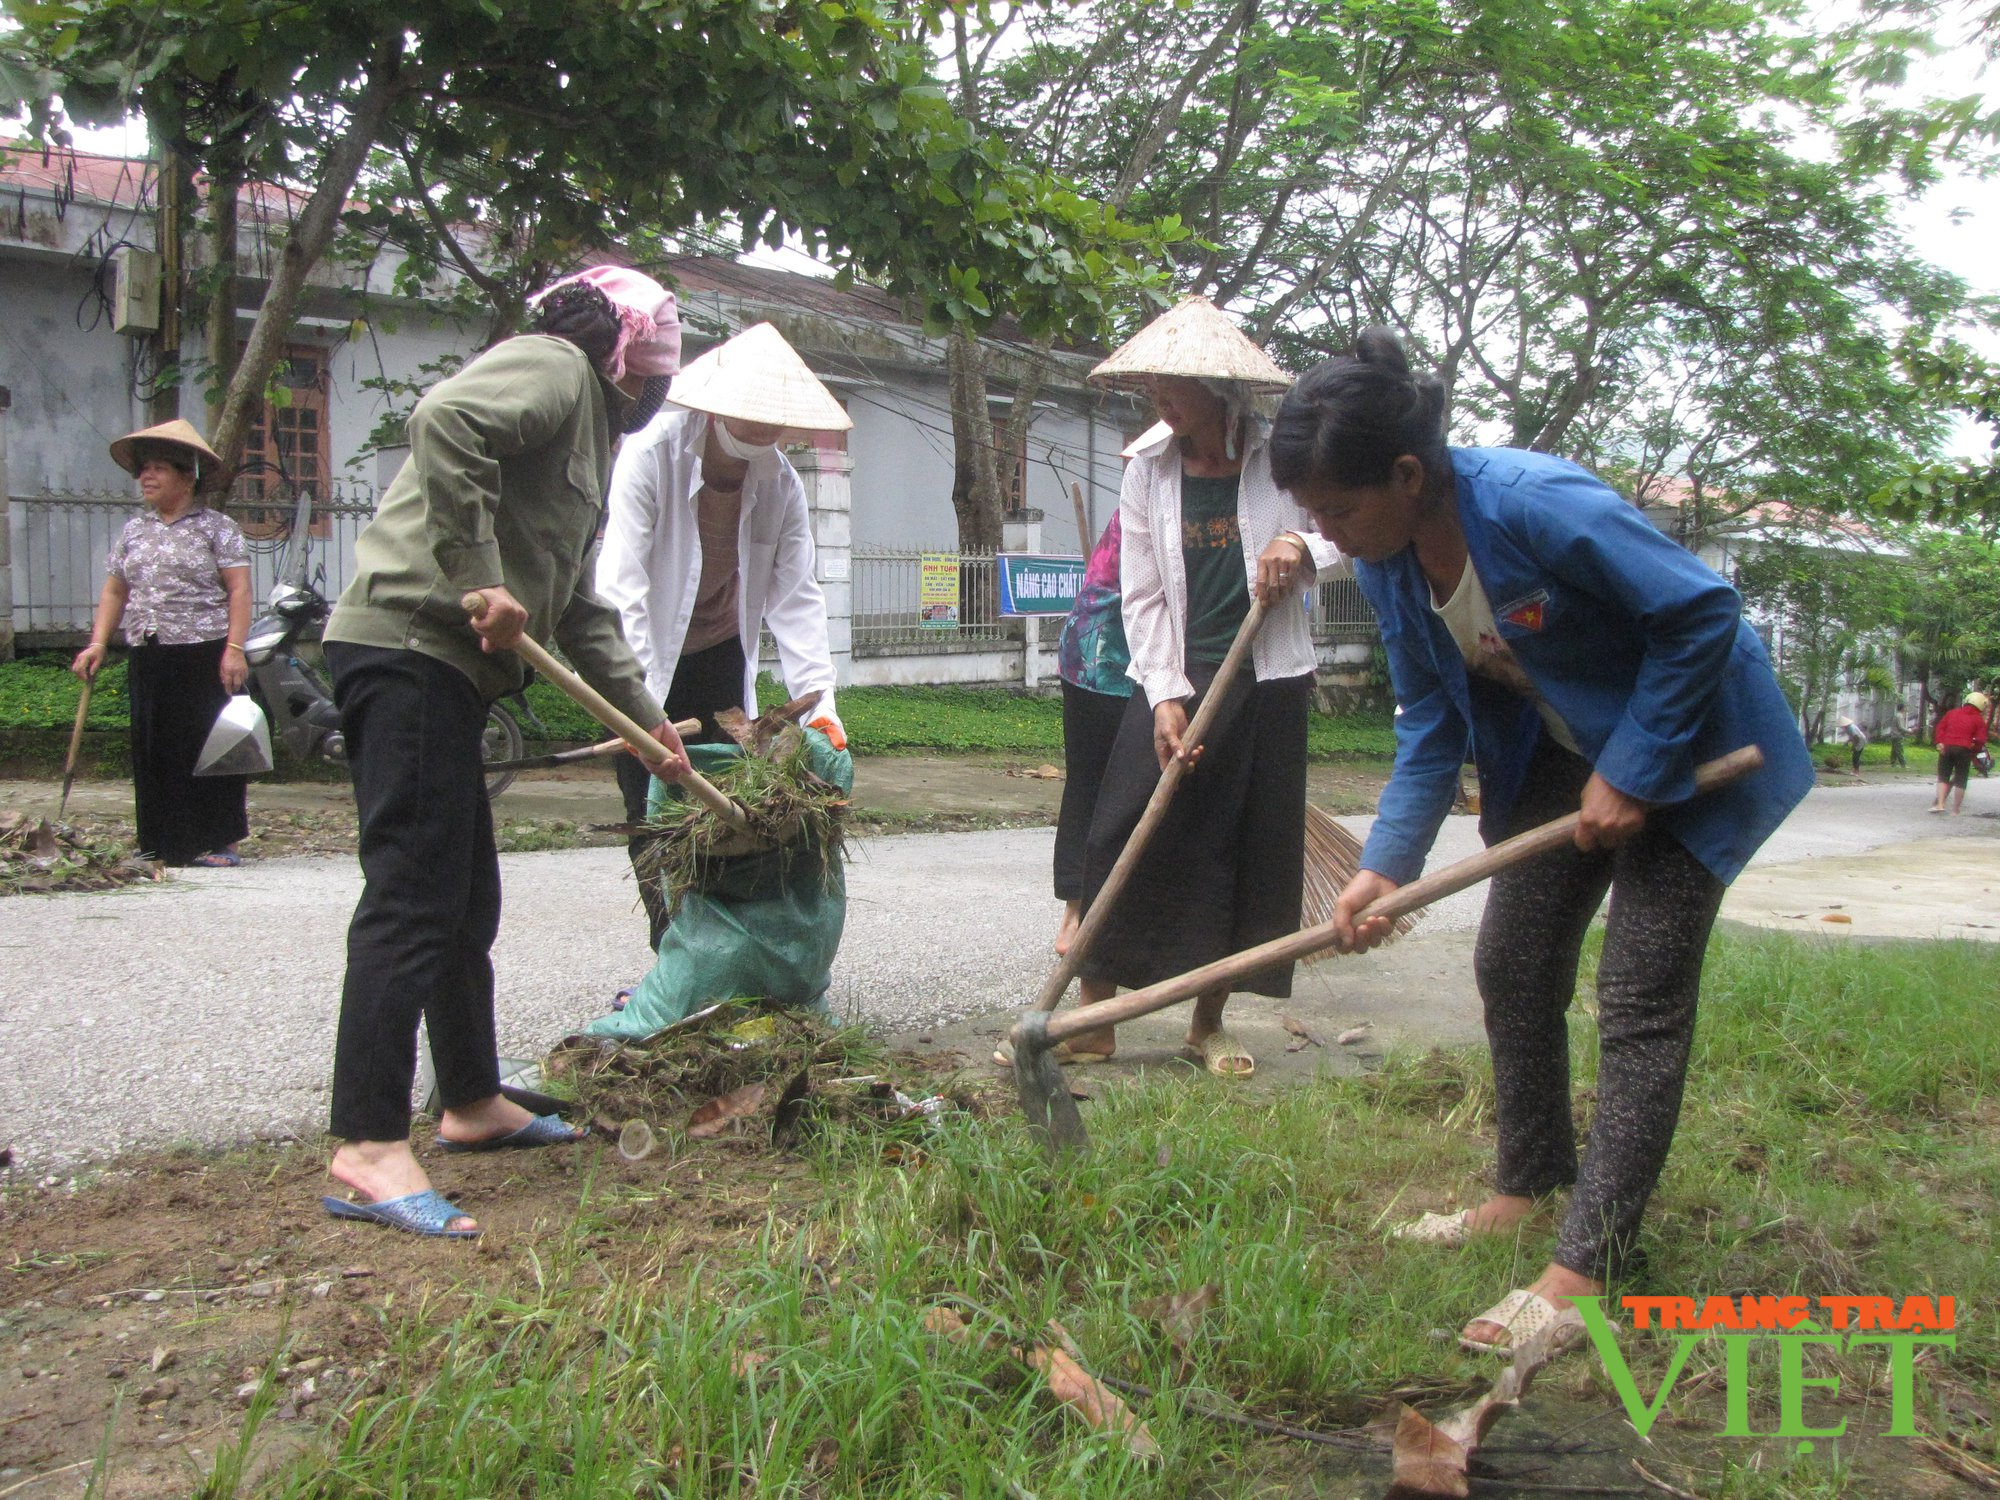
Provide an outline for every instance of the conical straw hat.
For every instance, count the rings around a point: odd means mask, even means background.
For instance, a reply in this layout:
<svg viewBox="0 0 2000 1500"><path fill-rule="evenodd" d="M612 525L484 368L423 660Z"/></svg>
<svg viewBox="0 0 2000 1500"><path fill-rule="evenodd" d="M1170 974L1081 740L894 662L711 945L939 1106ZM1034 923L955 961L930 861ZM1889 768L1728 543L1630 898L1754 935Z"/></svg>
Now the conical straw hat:
<svg viewBox="0 0 2000 1500"><path fill-rule="evenodd" d="M1110 384L1135 385L1147 374L1242 381L1247 384L1283 389L1291 384L1293 378L1274 362L1205 297L1192 296L1155 320L1093 369L1089 379Z"/></svg>
<svg viewBox="0 0 2000 1500"><path fill-rule="evenodd" d="M672 381L667 399L678 406L744 421L810 431L845 431L853 421L773 325L767 322L754 325L687 364Z"/></svg>
<svg viewBox="0 0 2000 1500"><path fill-rule="evenodd" d="M143 443L170 444L188 449L194 459L197 478L206 480L221 463L221 459L191 423L181 418L124 435L110 443L109 452L112 460L129 473L136 475L139 471L138 446Z"/></svg>

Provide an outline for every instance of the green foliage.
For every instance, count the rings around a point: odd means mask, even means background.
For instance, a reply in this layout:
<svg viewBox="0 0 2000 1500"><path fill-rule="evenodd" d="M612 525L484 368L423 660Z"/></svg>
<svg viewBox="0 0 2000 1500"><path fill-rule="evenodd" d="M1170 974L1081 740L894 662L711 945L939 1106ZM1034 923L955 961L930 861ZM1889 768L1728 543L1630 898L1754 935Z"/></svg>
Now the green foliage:
<svg viewBox="0 0 2000 1500"><path fill-rule="evenodd" d="M1913 578L1899 559L1838 548L1833 538L1803 532L1795 536L1771 536L1741 550L1734 580L1746 603L1764 612L1779 628L1772 662L1800 713L1808 740L1824 738L1829 708L1845 677L1874 664L1880 648L1877 637L1901 617Z"/></svg>
<svg viewBox="0 0 2000 1500"><path fill-rule="evenodd" d="M1915 256L1896 228L1889 200L1866 175L1803 144L1847 109L1841 74L1800 40L1797 18L1781 0L1598 0L1558 8L1500 0L1190 0L1174 6L1110 0L1026 14L1027 41L1000 64L997 117L1031 151L1105 193L1138 174L1128 210L1139 218L1177 215L1193 232L1173 246L1176 285L1234 306L1292 370L1308 369L1371 321L1399 327L1449 384L1459 425L1613 469L1646 500L1690 484L1689 538L1761 498L1838 511L1945 433L1937 402L1891 356L1898 332L1939 328L1965 305L1964 287ZM1164 140L1169 99L1189 93Z"/></svg>
<svg viewBox="0 0 2000 1500"><path fill-rule="evenodd" d="M68 670L67 658L54 655L31 655L0 665L0 728L67 729L73 726L82 683ZM125 662L119 659L105 666L98 674L85 727L95 730L125 729L129 721Z"/></svg>
<svg viewBox="0 0 2000 1500"><path fill-rule="evenodd" d="M2000 536L2000 368L1953 338L1930 344L1913 334L1899 347L1898 357L1914 383L1989 430L1989 452L1986 457L1915 462L1892 474L1868 496L1868 506L1879 514L1898 520L1976 528L1989 544Z"/></svg>

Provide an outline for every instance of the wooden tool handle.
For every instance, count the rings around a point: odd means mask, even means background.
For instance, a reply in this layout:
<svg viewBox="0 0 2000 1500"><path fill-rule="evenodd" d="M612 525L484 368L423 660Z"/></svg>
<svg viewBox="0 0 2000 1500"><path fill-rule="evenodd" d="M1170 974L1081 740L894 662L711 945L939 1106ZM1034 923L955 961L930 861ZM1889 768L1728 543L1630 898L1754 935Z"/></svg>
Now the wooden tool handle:
<svg viewBox="0 0 2000 1500"><path fill-rule="evenodd" d="M1190 767L1186 758L1203 743L1242 664L1249 655L1266 615L1264 603L1253 598L1243 623L1182 738L1182 754L1174 757L1163 771L1142 815L1084 917L1066 953L1057 961L1034 1005L1036 1010L1052 1011L1065 993L1079 966L1110 917L1117 901Z"/></svg>
<svg viewBox="0 0 2000 1500"><path fill-rule="evenodd" d="M94 676L83 678L78 708L68 746L65 764L65 776L72 775L76 767L94 685Z"/></svg>
<svg viewBox="0 0 2000 1500"><path fill-rule="evenodd" d="M1331 920L1155 984L1050 1017L1045 1035L1051 1045L1083 1033L1124 1022L1200 994L1225 989L1244 976L1273 963L1295 960L1333 946L1335 925ZM1502 870L1571 842L1581 814L1572 813L1502 842L1387 894L1362 910L1356 923L1381 918L1392 920L1476 884ZM1736 781L1764 765L1764 755L1757 746L1751 744L1696 768L1694 796Z"/></svg>
<svg viewBox="0 0 2000 1500"><path fill-rule="evenodd" d="M668 752L644 727L610 702L532 638L524 634L512 649L608 728L614 730L639 759L659 776L668 759ZM740 832L750 832L746 810L692 769L675 779L716 816ZM484 615L487 603L480 594L467 592L460 603L470 617L477 619Z"/></svg>

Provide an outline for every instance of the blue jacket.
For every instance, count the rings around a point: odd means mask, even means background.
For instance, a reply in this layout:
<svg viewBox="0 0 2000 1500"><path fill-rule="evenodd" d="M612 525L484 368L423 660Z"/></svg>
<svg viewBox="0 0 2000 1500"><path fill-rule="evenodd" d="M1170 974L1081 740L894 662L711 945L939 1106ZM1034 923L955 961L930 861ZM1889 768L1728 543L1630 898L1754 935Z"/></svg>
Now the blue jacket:
<svg viewBox="0 0 2000 1500"><path fill-rule="evenodd" d="M1814 783L1810 756L1759 639L1740 619L1740 599L1733 588L1588 471L1558 458L1511 449L1452 449L1457 504L1473 567L1486 591L1497 625L1531 682L1570 729L1586 759L1613 787L1657 806L1649 818L1672 833L1721 880L1728 883ZM1457 647L1431 605L1430 589L1411 547L1378 564L1356 563L1356 577L1377 613L1399 703L1396 762L1361 864L1401 884L1417 877L1451 802L1468 748L1477 765L1482 799L1481 833L1490 843L1501 837L1541 729L1540 713L1528 699L1466 671ZM1764 768L1731 786L1690 801L1695 765L1752 742L1763 748Z"/></svg>

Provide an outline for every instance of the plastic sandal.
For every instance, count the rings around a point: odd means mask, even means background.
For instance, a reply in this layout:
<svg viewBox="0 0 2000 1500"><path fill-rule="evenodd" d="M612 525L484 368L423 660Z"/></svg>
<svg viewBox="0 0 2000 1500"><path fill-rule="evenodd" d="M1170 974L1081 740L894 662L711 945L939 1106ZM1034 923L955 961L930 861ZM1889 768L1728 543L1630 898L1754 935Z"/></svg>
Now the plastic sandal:
<svg viewBox="0 0 2000 1500"><path fill-rule="evenodd" d="M1256 1070L1255 1058L1225 1026L1207 1034L1197 1043L1191 1044L1189 1050L1209 1073L1220 1078L1238 1080L1250 1078Z"/></svg>
<svg viewBox="0 0 2000 1500"><path fill-rule="evenodd" d="M1052 1058L1060 1065L1075 1066L1109 1063L1116 1060L1115 1054L1072 1050L1067 1042L1059 1042L1050 1049ZM996 1065L1010 1069L1014 1062L1014 1052L1011 1041L1003 1041L994 1051L993 1060Z"/></svg>
<svg viewBox="0 0 2000 1500"><path fill-rule="evenodd" d="M515 1149L528 1149L573 1143L584 1140L588 1134L587 1130L569 1125L556 1114L537 1115L518 1130L503 1136L472 1142L454 1142L438 1136L438 1145L446 1153L463 1154Z"/></svg>
<svg viewBox="0 0 2000 1500"><path fill-rule="evenodd" d="M616 990L611 1007L613 1013L622 1012L626 1007L635 991L636 986L624 986Z"/></svg>
<svg viewBox="0 0 2000 1500"><path fill-rule="evenodd" d="M323 1207L330 1216L340 1219L370 1222L424 1237L475 1239L482 1233L478 1228L467 1230L448 1227L455 1219L470 1217L433 1188L416 1193L374 1203L357 1203L330 1196L322 1196Z"/></svg>
<svg viewBox="0 0 2000 1500"><path fill-rule="evenodd" d="M1469 1223L1469 1209L1448 1215L1426 1212L1419 1219L1396 1225L1391 1232L1391 1237L1398 1240L1456 1248L1465 1246L1474 1235Z"/></svg>
<svg viewBox="0 0 2000 1500"><path fill-rule="evenodd" d="M240 855L229 851L212 851L195 858L190 862L192 866L204 868L239 868L242 863Z"/></svg>
<svg viewBox="0 0 2000 1500"><path fill-rule="evenodd" d="M1469 1353L1490 1353L1511 1359L1517 1349L1540 1337L1551 1357L1582 1341L1587 1332L1581 1315L1573 1306L1559 1311L1549 1300L1532 1291L1517 1289L1471 1321L1495 1324L1502 1329L1502 1338L1487 1342L1460 1335L1459 1344Z"/></svg>

